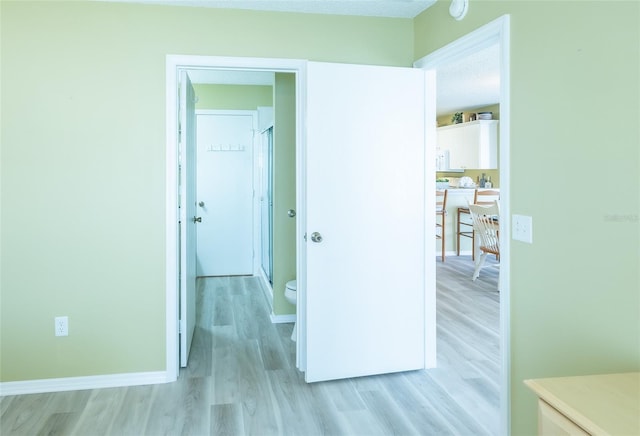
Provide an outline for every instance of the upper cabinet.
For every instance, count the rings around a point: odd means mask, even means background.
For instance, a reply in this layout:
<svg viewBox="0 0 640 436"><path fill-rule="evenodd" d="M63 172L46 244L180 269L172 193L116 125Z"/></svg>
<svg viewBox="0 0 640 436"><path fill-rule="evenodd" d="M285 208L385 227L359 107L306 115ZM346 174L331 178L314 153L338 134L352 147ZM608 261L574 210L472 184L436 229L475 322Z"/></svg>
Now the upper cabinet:
<svg viewBox="0 0 640 436"><path fill-rule="evenodd" d="M455 169L498 169L498 120L477 120L473 121L441 127L437 129L437 155L445 157L442 162L438 162L438 170Z"/></svg>

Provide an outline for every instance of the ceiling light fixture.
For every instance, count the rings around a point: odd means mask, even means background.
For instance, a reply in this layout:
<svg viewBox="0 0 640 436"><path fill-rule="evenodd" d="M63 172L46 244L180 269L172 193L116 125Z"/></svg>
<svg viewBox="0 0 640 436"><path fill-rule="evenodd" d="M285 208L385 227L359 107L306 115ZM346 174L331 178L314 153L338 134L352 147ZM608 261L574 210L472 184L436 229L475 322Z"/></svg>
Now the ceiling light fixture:
<svg viewBox="0 0 640 436"><path fill-rule="evenodd" d="M467 13L469 4L469 0L452 0L449 10L450 15L456 20L462 20Z"/></svg>

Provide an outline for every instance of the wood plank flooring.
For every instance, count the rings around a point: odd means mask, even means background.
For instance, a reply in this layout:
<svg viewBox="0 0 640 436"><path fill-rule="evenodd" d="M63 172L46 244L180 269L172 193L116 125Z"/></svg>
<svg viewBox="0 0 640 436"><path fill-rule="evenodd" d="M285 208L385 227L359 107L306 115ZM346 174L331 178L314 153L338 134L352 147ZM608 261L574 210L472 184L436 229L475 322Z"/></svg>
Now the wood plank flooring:
<svg viewBox="0 0 640 436"><path fill-rule="evenodd" d="M295 343L289 340L293 324L271 324L266 299L257 279L249 277L202 278L198 282L198 310L197 325L188 368L181 371L179 381L168 384L1 397L0 402L0 432L1 436L24 435L289 435L493 435L499 434L499 294L497 290L498 268L484 268L476 282L472 282L473 263L468 256L449 256L444 263L437 261L438 286L437 301L438 369L427 370L309 384L295 367Z"/></svg>

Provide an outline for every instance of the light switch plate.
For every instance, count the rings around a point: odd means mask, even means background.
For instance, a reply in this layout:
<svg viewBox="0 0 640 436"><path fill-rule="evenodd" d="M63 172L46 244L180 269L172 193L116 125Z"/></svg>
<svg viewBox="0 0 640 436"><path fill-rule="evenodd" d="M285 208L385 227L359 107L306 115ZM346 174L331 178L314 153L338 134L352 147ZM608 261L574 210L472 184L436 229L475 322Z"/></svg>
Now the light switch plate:
<svg viewBox="0 0 640 436"><path fill-rule="evenodd" d="M526 216L513 214L512 217L512 239L532 244L532 216Z"/></svg>

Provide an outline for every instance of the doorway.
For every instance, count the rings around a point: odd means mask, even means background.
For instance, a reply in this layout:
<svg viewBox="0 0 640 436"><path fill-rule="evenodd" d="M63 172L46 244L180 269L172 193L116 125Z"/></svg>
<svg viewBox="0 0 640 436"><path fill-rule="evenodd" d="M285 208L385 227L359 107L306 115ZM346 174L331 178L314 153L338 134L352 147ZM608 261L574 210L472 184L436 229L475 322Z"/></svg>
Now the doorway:
<svg viewBox="0 0 640 436"><path fill-rule="evenodd" d="M509 165L510 147L510 42L510 17L505 15L489 23L415 62L414 67L427 70L428 78L428 94L437 95L437 71L443 67L494 45L498 46L499 77L500 81L499 90L500 118L499 132L500 136L499 165L500 191L500 205L501 215L508 218L500 220L500 231L502 235L510 235L510 169ZM501 434L508 434L510 427L510 336L509 332L510 282L510 237L503 237L500 242L500 272L499 281L500 303L500 425ZM435 122L437 111L436 102L433 98L427 102L427 117ZM427 162L426 172L435 175L435 158L433 162ZM435 274L435 252L432 262L428 262L428 272ZM432 145L436 143L435 131L431 131L433 135L427 138Z"/></svg>
<svg viewBox="0 0 640 436"><path fill-rule="evenodd" d="M235 77L246 75L257 76L267 74L272 77L269 87L273 86L273 73L292 73L287 75L295 77L290 94L295 100L294 107L301 107L301 98L297 88L299 84L299 77L305 62L296 60L221 58L190 56L171 56L167 57L167 110L166 201L167 206L166 267L167 274L166 311L166 330L167 344L166 367L170 378L177 379L179 362L176 358L179 348L180 330L184 331L189 323L179 317L180 305L179 283L180 278L176 255L180 242L179 236L181 227L180 214L171 205L181 204L185 197L179 190L179 179L184 173L183 168L189 162L181 161L178 145L179 125L185 125L179 118L177 103L179 99L179 91L176 87L180 71L188 71L191 76L214 71L220 74ZM260 234L260 207L255 207L252 236ZM260 249L259 244L254 251L254 274L260 270ZM299 143L300 134L295 126L291 144ZM301 114L295 113L296 122L291 124L298 127L301 123ZM255 181L259 180L259 175L256 170L252 176ZM183 219L182 223L191 222L195 216ZM291 174L296 174L292 166ZM295 202L290 208L295 210ZM182 252L190 251L183 247Z"/></svg>
<svg viewBox="0 0 640 436"><path fill-rule="evenodd" d="M178 69L211 68L238 70L274 70L274 66L288 64L281 71L295 73L296 126L295 131L297 182L303 189L296 189L298 266L298 330L307 333L299 335L297 366L309 376L309 364L313 359L313 370L323 370L321 353L314 353L308 361L306 340L310 330L315 332L314 340L322 343L333 317L319 312L335 309L334 304L306 305L305 296L314 295L329 302L340 302L343 328L340 336L344 342L344 332L354 332L354 322L361 334L380 330L380 315L384 314L394 328L379 337L399 349L398 337L404 337L403 350L412 356L409 364L402 363L398 353L379 355L383 347L365 338L360 345L378 356L363 363L385 361L392 356L397 364L392 371L422 368L426 346L423 339L422 308L424 304L424 237L424 172L420 164L424 159L424 93L414 91L424 87L424 74L416 69L406 68L251 59L167 56L168 102L176 101L175 86L171 86ZM401 229L403 238L390 238L391 233L384 233L377 238L386 243L384 252L368 252L370 258L364 266L352 252L338 264L341 279L332 281L331 289L337 295L328 299L326 282L332 269L318 268L322 261L345 257L344 243L359 247L370 246L369 232L362 232L362 221L354 226L354 218L367 216L366 224L373 228L385 228L394 223ZM387 283L392 275L389 271L396 271L411 286L401 286L395 292L397 298L389 300ZM175 117L168 105L168 155L175 153ZM385 280L375 280L364 272L344 275L356 267L386 271ZM341 173L352 175L349 183L340 184L331 169L336 158L340 160ZM384 99L378 98L374 107L370 103L370 90L377 87L384 82ZM325 244L318 236L307 242L305 237L306 227L325 231ZM167 260L168 286L174 277L175 261L168 252ZM356 361L361 370L363 353L356 355L341 352L339 359ZM328 183L335 187L331 196L309 195L309 189L320 189L317 193L325 192ZM175 307L176 295L167 287L167 309ZM168 334L167 353L175 349L175 331ZM168 213L168 239L176 236L172 233L174 213ZM385 185L373 187L369 184L380 180L379 174L388 174ZM357 374L352 364L349 374L331 373L329 377L338 378ZM386 372L370 366L358 375ZM313 265L313 281L306 280L308 265ZM177 324L168 314L168 329ZM313 168L313 184L309 183L309 167ZM370 280L364 290L361 281L363 276ZM409 321L413 334L407 335L405 327ZM385 208L383 204L395 205L400 200L403 206ZM342 112L338 117L334 108L337 101ZM316 159L305 156L309 149L315 153ZM175 165L176 157L170 156L167 163ZM406 307L412 308L412 317L406 316ZM327 154L327 143L332 143L331 154ZM316 262L306 259L311 251ZM376 200L363 203L363 196ZM362 298L366 298L370 305L361 305ZM358 208L350 198L359 198ZM336 201L343 205L339 208L331 207ZM397 153L398 143L402 144L402 153ZM376 295L376 305L371 304L372 295ZM320 213L308 214L311 207ZM174 167L167 169L167 173L176 172ZM175 197L169 195L168 207ZM406 213L406 205L410 205L411 213ZM173 243L168 240L167 246L170 251ZM313 147L306 147L313 138ZM173 173L166 180L172 183ZM364 165L365 160L376 165ZM319 374L314 381L325 377ZM314 111L303 116L312 107ZM361 159L366 154L370 160ZM176 189L170 184L169 191Z"/></svg>

